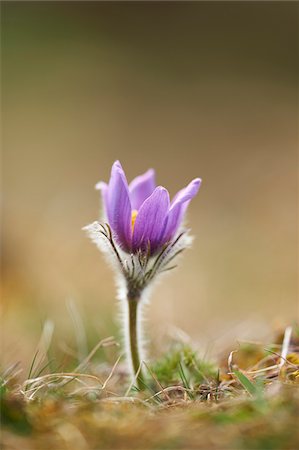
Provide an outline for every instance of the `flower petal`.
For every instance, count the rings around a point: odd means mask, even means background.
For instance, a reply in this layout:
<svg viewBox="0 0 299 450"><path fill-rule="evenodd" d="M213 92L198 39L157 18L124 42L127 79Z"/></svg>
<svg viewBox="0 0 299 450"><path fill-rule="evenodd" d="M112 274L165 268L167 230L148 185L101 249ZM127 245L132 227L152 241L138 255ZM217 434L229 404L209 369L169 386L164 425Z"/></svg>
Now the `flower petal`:
<svg viewBox="0 0 299 450"><path fill-rule="evenodd" d="M159 185L154 191L143 203L137 215L134 228L133 239L133 251L137 251L139 249L146 251L149 243L151 254L153 254L163 243L162 238L164 234L165 230L167 214L170 204L168 191Z"/></svg>
<svg viewBox="0 0 299 450"><path fill-rule="evenodd" d="M131 251L132 230L131 223L131 202L130 202L128 186L125 174L119 161L117 161L112 165L111 177L109 183L107 197L107 210L108 220L116 239L125 251Z"/></svg>
<svg viewBox="0 0 299 450"><path fill-rule="evenodd" d="M108 193L108 187L107 183L100 181L95 185L95 189L101 191L102 202L105 215L107 218L107 211Z"/></svg>
<svg viewBox="0 0 299 450"><path fill-rule="evenodd" d="M141 175L133 179L129 186L130 196L132 207L132 209L139 210L142 204L153 192L156 186L155 181L155 172L153 169L149 169L148 171Z"/></svg>
<svg viewBox="0 0 299 450"><path fill-rule="evenodd" d="M188 186L178 192L175 196L173 200L169 211L167 220L167 224L164 236L165 241L169 241L175 234L183 219L183 217L190 201L197 193L201 184L201 178L197 178L190 182Z"/></svg>

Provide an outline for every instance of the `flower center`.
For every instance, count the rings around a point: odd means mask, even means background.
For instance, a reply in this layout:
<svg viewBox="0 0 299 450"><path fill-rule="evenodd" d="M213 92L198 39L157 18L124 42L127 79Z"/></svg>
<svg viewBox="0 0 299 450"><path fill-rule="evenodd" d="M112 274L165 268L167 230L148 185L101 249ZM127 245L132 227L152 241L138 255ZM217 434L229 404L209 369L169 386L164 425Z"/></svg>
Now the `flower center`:
<svg viewBox="0 0 299 450"><path fill-rule="evenodd" d="M132 210L132 215L131 219L132 227L132 231L133 233L134 229L136 219L138 212L137 210Z"/></svg>

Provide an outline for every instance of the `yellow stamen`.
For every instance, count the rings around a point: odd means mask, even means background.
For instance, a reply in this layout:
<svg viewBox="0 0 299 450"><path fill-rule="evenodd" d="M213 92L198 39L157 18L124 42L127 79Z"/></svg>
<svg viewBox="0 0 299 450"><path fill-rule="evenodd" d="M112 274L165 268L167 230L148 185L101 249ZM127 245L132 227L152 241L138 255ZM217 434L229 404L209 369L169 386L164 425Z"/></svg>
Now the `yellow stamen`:
<svg viewBox="0 0 299 450"><path fill-rule="evenodd" d="M134 229L136 219L138 212L137 210L132 210L132 216L131 220L132 226L132 231L133 233Z"/></svg>

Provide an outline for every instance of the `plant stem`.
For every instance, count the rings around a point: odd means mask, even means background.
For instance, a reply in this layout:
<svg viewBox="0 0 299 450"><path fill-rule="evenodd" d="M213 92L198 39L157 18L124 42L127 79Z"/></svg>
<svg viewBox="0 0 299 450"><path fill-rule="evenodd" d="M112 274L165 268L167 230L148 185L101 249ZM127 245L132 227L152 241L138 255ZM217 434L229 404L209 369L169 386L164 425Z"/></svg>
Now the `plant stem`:
<svg viewBox="0 0 299 450"><path fill-rule="evenodd" d="M139 297L134 297L132 298L128 297L128 302L129 324L129 350L130 354L129 356L131 360L132 365L133 373L136 378L137 387L141 390L144 388L144 383L141 364L139 352L138 340L139 336L138 337L137 317L138 313ZM138 372L138 376L136 376Z"/></svg>

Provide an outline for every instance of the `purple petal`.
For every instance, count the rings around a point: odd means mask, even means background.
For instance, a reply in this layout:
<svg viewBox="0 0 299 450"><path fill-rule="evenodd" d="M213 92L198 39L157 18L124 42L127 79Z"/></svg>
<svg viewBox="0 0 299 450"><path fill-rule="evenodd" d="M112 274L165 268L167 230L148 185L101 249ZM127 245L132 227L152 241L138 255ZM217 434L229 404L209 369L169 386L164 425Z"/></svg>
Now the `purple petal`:
<svg viewBox="0 0 299 450"><path fill-rule="evenodd" d="M133 237L133 251L137 251L139 248L144 251L147 250L148 242L150 245L150 250L152 255L163 243L161 240L164 234L165 230L167 214L170 204L168 191L159 185L154 191L143 203L137 215L134 228Z"/></svg>
<svg viewBox="0 0 299 450"><path fill-rule="evenodd" d="M131 245L132 235L131 216L132 214L128 186L125 174L119 161L117 161L112 165L111 177L109 183L107 197L107 212L109 223L115 235L115 238L125 251L131 251Z"/></svg>
<svg viewBox="0 0 299 450"><path fill-rule="evenodd" d="M155 188L155 173L153 169L149 169L148 171L132 180L129 186L130 196L132 207L132 209L139 210L142 204L153 192Z"/></svg>
<svg viewBox="0 0 299 450"><path fill-rule="evenodd" d="M186 210L190 201L197 193L201 184L201 178L197 178L190 182L188 186L178 192L175 196L172 202L168 215L167 224L164 236L164 240L168 241L174 236L182 221Z"/></svg>

